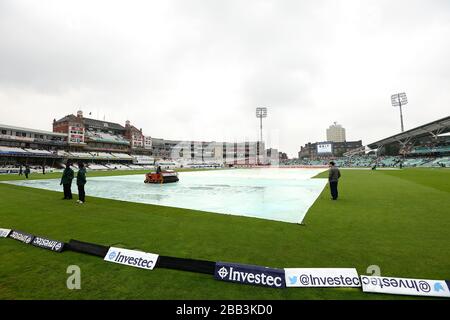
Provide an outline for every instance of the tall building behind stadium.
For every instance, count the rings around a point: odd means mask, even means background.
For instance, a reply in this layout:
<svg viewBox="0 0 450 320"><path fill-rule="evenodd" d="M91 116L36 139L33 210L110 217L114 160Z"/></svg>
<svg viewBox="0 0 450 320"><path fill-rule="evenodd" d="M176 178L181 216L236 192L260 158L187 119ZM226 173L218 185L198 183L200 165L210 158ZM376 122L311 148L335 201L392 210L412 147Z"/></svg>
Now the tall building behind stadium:
<svg viewBox="0 0 450 320"><path fill-rule="evenodd" d="M330 127L326 129L326 141L318 142L311 143L310 141L303 146L301 146L298 156L299 159L303 159L307 158L312 159L316 159L322 157L341 157L346 153L353 150L363 148L362 140L350 141L346 141L346 132L342 125L336 123L335 121Z"/></svg>
<svg viewBox="0 0 450 320"><path fill-rule="evenodd" d="M346 140L346 135L345 128L341 127L343 126L339 124L336 123L338 122L334 122L327 130L326 128L326 133L327 141L334 142L345 142Z"/></svg>

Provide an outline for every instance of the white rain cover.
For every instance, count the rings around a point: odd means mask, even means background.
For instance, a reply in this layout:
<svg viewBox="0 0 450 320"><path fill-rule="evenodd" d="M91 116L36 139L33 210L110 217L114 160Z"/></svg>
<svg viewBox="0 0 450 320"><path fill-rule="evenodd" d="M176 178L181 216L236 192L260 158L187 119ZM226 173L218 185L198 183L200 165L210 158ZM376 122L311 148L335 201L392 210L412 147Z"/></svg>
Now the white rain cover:
<svg viewBox="0 0 450 320"><path fill-rule="evenodd" d="M262 168L260 169L237 169L210 171L180 172L179 177L180 181L176 183L162 184L144 184L144 175L136 175L101 177L91 177L87 176L86 195L111 199L206 211L224 214L238 215L294 223L300 223L327 183L327 179L310 179L314 176L327 169L304 169ZM6 182L13 184L63 192L59 183L60 179L49 179L47 180L27 180ZM76 194L77 188L74 182L72 189Z"/></svg>

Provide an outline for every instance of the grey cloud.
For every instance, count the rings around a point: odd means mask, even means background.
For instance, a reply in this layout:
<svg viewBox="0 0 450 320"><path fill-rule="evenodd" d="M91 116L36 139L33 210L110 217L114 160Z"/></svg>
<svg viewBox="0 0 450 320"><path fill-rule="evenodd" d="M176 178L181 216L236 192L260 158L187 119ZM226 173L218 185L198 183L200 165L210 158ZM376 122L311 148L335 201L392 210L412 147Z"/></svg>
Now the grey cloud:
<svg viewBox="0 0 450 320"><path fill-rule="evenodd" d="M450 63L450 5L446 0L425 1L350 0L292 1L181 0L161 1L26 1L0 1L0 114L1 122L50 130L52 118L75 112L80 107L96 116L123 123L127 118L149 135L177 139L220 140L226 137L258 137L258 125L253 109L259 106L269 106L269 116L265 122L266 132L279 130L280 148L293 156L304 142L324 139L326 127L334 120L342 123L350 137L367 143L398 131L398 111L390 106L389 95L397 90L406 91L411 101L405 111L405 123L410 127L448 115ZM169 119L171 123L150 121L155 115ZM19 113L9 112L10 108L26 111Z"/></svg>

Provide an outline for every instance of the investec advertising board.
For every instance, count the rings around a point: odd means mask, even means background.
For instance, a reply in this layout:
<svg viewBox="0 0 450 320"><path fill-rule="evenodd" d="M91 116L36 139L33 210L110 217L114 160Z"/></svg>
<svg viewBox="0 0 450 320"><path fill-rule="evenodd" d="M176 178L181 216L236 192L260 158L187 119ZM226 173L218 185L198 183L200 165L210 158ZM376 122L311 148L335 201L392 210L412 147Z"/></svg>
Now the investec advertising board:
<svg viewBox="0 0 450 320"><path fill-rule="evenodd" d="M361 286L358 274L355 268L285 268L285 279L287 287L361 287Z"/></svg>
<svg viewBox="0 0 450 320"><path fill-rule="evenodd" d="M110 247L104 259L106 261L144 269L151 270L154 268L158 259L159 255L151 253L142 252L142 251L131 250L120 248L114 247Z"/></svg>
<svg viewBox="0 0 450 320"><path fill-rule="evenodd" d="M276 288L285 288L285 278L283 269L276 269L258 266L238 264L222 262L216 262L215 271L214 275L215 279L225 281L264 286Z"/></svg>
<svg viewBox="0 0 450 320"><path fill-rule="evenodd" d="M440 280L411 279L407 278L380 277L373 276L361 276L361 282L363 291L366 292L382 293L404 295L430 296L439 297L450 297L450 281Z"/></svg>
<svg viewBox="0 0 450 320"><path fill-rule="evenodd" d="M8 236L11 231L12 230L8 229L0 228L0 238L3 237L5 238L8 237Z"/></svg>
<svg viewBox="0 0 450 320"><path fill-rule="evenodd" d="M62 251L64 247L64 243L59 241L53 240L46 238L36 236L33 240L31 244L37 247L57 252L62 252Z"/></svg>
<svg viewBox="0 0 450 320"><path fill-rule="evenodd" d="M9 233L9 238L15 239L15 240L23 242L27 244L30 244L34 238L34 235L33 235L23 232L15 230L12 230L10 234Z"/></svg>

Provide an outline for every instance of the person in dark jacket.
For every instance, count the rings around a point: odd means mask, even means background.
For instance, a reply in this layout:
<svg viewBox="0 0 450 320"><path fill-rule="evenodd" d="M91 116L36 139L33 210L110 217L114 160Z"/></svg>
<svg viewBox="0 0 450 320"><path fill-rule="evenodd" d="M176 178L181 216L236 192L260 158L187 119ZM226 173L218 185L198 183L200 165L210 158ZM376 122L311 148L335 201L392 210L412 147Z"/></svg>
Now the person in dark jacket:
<svg viewBox="0 0 450 320"><path fill-rule="evenodd" d="M77 202L81 204L83 204L85 201L85 191L84 187L86 183L86 170L83 163L79 162L81 163L78 164L79 170L77 174L77 182L79 199Z"/></svg>
<svg viewBox="0 0 450 320"><path fill-rule="evenodd" d="M341 176L340 171L335 165L335 161L330 161L329 178L330 189L332 198L332 200L337 200L338 196L338 181Z"/></svg>
<svg viewBox="0 0 450 320"><path fill-rule="evenodd" d="M74 177L74 171L70 168L71 164L70 162L67 162L66 167L63 172L63 174L61 180L60 185L63 185L64 195L64 196L63 200L70 199L72 199L72 194L71 189L72 181Z"/></svg>
<svg viewBox="0 0 450 320"><path fill-rule="evenodd" d="M30 172L30 167L27 165L25 168L24 174L25 174L26 179L28 179L28 177L31 171Z"/></svg>
<svg viewBox="0 0 450 320"><path fill-rule="evenodd" d="M19 174L20 176L24 174L23 173L22 165L20 165L19 170Z"/></svg>

